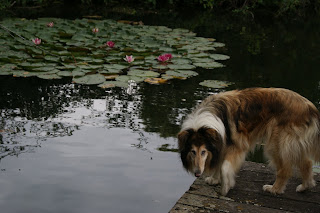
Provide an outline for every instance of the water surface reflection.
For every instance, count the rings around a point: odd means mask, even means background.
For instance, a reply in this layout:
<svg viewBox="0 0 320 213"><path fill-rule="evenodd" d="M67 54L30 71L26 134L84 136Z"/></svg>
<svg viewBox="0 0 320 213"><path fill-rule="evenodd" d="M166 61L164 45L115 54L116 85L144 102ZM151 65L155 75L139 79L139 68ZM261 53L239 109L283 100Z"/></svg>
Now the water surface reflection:
<svg viewBox="0 0 320 213"><path fill-rule="evenodd" d="M1 91L1 118L0 123L1 135L0 150L1 164L0 183L2 187L2 192L0 196L0 207L3 212L22 212L27 209L36 212L101 212L107 210L111 212L159 212L168 211L187 188L194 178L185 174L181 167L181 163L175 150L177 144L172 134L162 138L158 133L145 131L147 125L152 125L152 119L143 120L144 104L149 101L141 96L141 88L136 86L130 90L124 89L101 90L100 88L70 84L60 81L45 81L33 82L34 79L14 79L4 76L3 82L12 81L20 86L9 86ZM164 113L157 115L161 119L168 119ZM164 143L167 147L166 152L160 151ZM176 128L180 124L175 121ZM180 113L178 117L184 117Z"/></svg>
<svg viewBox="0 0 320 213"><path fill-rule="evenodd" d="M71 84L69 79L47 81L34 78L15 78L7 76L0 76L0 183L1 187L0 200L0 208L2 212L134 212L167 212L177 199L187 190L193 178L184 172L177 154L175 137L182 119L201 100L208 95L220 91L199 86L199 82L209 79L226 80L236 83L230 89L260 86L269 87L283 87L297 91L319 106L319 82L320 78L319 67L319 20L296 26L277 23L261 24L218 19L207 14L192 17L188 13L186 17L167 16L165 20L161 18L140 17L145 24L168 25L175 28L183 27L197 32L199 36L214 37L227 44L224 53L231 56L225 67L218 70L198 70L199 76L183 81L175 81L165 85L150 85L146 84L132 85L131 90L117 88L104 90L96 87ZM128 19L128 17L120 17L117 19ZM260 162L262 149L258 157Z"/></svg>

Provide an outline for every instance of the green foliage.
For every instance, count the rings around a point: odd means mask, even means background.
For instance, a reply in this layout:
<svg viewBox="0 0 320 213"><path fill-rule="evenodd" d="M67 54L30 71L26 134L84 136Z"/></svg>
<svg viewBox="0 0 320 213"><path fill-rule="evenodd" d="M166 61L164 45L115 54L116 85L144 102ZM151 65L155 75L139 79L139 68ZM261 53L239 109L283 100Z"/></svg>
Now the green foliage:
<svg viewBox="0 0 320 213"><path fill-rule="evenodd" d="M0 15L1 13L1 12L9 9L16 6L26 7L30 6L39 5L43 5L47 4L51 2L53 2L53 0L0 0Z"/></svg>
<svg viewBox="0 0 320 213"><path fill-rule="evenodd" d="M205 8L211 8L212 9L214 5L215 0L199 0L199 3Z"/></svg>
<svg viewBox="0 0 320 213"><path fill-rule="evenodd" d="M207 10L215 9L216 10L223 10L233 12L240 15L250 15L253 17L256 12L262 10L267 11L277 16L294 15L303 16L311 12L320 13L320 0L138 0L134 1L130 0L122 0L118 1L114 0L72 0L73 4L86 6L102 5L110 6L115 5L125 5L129 7L159 8L174 7L179 8L187 5L193 7L203 8ZM53 0L0 0L0 11L2 11L15 6L25 7L37 5L38 6L48 6L57 1ZM69 2L66 0L61 0L57 2L63 3Z"/></svg>
<svg viewBox="0 0 320 213"><path fill-rule="evenodd" d="M299 13L300 10L306 8L309 3L310 5L310 1L294 0L284 0L279 3L279 7L278 14L291 13Z"/></svg>
<svg viewBox="0 0 320 213"><path fill-rule="evenodd" d="M1 0L0 7L0 11L2 11L6 9L11 5L11 1L9 0Z"/></svg>
<svg viewBox="0 0 320 213"><path fill-rule="evenodd" d="M205 8L216 8L230 10L239 14L251 14L253 17L253 13L257 10L262 10L260 9L268 10L276 16L289 15L287 14L293 15L297 15L301 16L308 12L309 9L314 10L318 13L319 12L320 2L319 0L314 1L310 0L193 0L197 3L199 3Z"/></svg>
<svg viewBox="0 0 320 213"><path fill-rule="evenodd" d="M11 0L12 4L14 2L16 5L23 6L38 5L43 4L49 1L47 0L17 0L15 1Z"/></svg>

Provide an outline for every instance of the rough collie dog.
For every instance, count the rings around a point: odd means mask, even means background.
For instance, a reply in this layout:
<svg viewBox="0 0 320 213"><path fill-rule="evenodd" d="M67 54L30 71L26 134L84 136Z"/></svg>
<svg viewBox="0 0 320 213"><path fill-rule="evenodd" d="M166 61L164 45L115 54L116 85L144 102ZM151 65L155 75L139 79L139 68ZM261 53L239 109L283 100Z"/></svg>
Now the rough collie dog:
<svg viewBox="0 0 320 213"><path fill-rule="evenodd" d="M318 110L309 100L290 90L277 88L252 88L248 89L229 91L210 96L203 101L183 122L181 131L178 135L178 145L181 158L184 168L198 177L203 174L209 176L204 180L211 185L221 183L221 194L225 196L235 184L235 176L245 159L246 154L255 147L255 143L263 143L265 155L269 158L270 162L276 169L276 179L273 185L264 185L262 190L275 194L280 194L284 192L287 181L291 176L293 167L299 168L303 182L295 189L298 193L315 186L312 169L312 159L319 163L320 159L319 124L320 115Z"/></svg>

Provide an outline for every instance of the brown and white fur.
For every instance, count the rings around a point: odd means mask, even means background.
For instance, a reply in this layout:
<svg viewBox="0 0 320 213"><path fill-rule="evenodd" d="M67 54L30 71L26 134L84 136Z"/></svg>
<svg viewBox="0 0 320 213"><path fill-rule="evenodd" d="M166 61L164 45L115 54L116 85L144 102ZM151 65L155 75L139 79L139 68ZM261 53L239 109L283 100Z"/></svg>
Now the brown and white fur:
<svg viewBox="0 0 320 213"><path fill-rule="evenodd" d="M210 176L205 179L208 184L216 184L221 183L221 194L226 195L235 184L235 176L245 159L246 154L254 148L256 143L265 144L264 152L276 170L276 179L273 185L264 185L263 190L275 194L280 194L284 192L287 181L291 176L293 167L299 168L303 182L295 189L298 193L315 186L312 169L312 159L319 163L320 159L319 122L320 115L317 109L309 100L290 90L277 88L251 88L249 89L229 91L207 97L186 119L178 136L179 151L184 168L198 177L204 174Z"/></svg>

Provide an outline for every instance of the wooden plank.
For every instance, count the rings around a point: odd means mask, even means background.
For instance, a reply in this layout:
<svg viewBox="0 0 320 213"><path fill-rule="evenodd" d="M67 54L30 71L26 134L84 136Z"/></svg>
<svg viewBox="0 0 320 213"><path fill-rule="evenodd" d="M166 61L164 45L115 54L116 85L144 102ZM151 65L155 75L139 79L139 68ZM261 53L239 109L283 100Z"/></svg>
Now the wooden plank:
<svg viewBox="0 0 320 213"><path fill-rule="evenodd" d="M174 206L174 208L169 212L171 213L175 213L188 212L211 213L220 212L218 211L211 210L209 209L205 209L194 206L186 205L178 203Z"/></svg>
<svg viewBox="0 0 320 213"><path fill-rule="evenodd" d="M296 177L291 178L288 183L286 191L283 195L273 195L262 190L262 186L265 184L272 184L276 178L273 170L265 165L249 162L245 162L236 179L236 184L235 188L229 191L227 197L219 196L220 186L211 186L205 183L203 178L196 179L189 189L179 200L170 212L205 212L208 210L212 212L219 211L236 212L240 211L245 212L304 212L309 213L316 212L320 212L320 174L315 175L315 179L317 183L316 187L303 193L299 193L295 192L295 188L301 183L300 179ZM176 208L181 210L176 210Z"/></svg>
<svg viewBox="0 0 320 213"><path fill-rule="evenodd" d="M199 210L210 210L210 212L237 212L258 213L256 212L263 213L282 213L286 211L284 211L275 209L271 209L263 207L241 203L236 202L229 199L216 198L212 198L205 196L198 195L194 194L186 193L179 199L178 204L186 206L195 207ZM176 210L178 208L173 208L173 210Z"/></svg>

